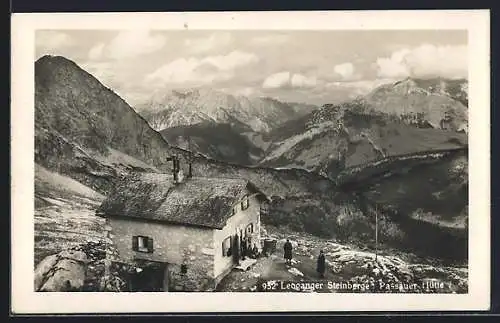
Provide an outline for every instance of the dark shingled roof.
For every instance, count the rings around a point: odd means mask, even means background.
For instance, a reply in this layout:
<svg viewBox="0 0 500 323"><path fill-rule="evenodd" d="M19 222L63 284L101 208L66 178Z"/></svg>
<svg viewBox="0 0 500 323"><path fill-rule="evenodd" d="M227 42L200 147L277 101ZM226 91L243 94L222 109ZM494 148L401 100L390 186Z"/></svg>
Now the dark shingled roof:
<svg viewBox="0 0 500 323"><path fill-rule="evenodd" d="M195 178L184 179L183 183L174 184L172 175L157 173L136 173L125 178L118 183L113 191L101 205L97 211L98 215L106 217L115 216L125 217L207 227L221 229L225 226L227 220L232 216L231 211L234 204L238 202L236 198L242 194L243 190L247 188L258 195L267 199L253 184L246 180L240 179L194 177Z"/></svg>

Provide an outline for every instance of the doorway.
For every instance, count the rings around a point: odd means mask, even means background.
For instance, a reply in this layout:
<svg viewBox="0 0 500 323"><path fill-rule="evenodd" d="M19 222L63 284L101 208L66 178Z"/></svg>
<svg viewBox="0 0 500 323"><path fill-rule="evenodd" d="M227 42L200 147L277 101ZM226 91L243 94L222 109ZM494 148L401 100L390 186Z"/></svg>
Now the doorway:
<svg viewBox="0 0 500 323"><path fill-rule="evenodd" d="M168 283L167 264L159 262L149 262L138 264L139 270L133 273L131 279L131 288L130 288L132 292L161 292L168 291Z"/></svg>

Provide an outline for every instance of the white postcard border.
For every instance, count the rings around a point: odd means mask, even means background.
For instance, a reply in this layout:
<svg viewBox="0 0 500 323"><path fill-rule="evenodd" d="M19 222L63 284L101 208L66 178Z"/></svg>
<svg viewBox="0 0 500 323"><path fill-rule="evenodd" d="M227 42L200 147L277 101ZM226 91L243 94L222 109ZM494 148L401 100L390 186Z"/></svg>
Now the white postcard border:
<svg viewBox="0 0 500 323"><path fill-rule="evenodd" d="M490 307L490 142L490 100L489 10L414 11L261 12L179 13L57 13L13 14L12 19L12 75L11 176L12 208L11 219L12 311L17 314L32 313L109 313L132 312L262 312L289 311L397 311L484 310ZM372 294L250 293L38 293L33 291L34 223L34 159L34 30L40 29L184 29L230 30L234 29L251 30L363 30L467 29L469 37L469 212L471 216L469 226L469 293L445 295L433 294L412 295L404 294Z"/></svg>

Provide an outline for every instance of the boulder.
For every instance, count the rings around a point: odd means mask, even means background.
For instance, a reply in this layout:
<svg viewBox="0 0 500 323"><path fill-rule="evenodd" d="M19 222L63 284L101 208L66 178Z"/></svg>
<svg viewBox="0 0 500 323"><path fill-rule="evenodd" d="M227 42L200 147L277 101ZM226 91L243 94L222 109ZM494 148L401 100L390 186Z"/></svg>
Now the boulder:
<svg viewBox="0 0 500 323"><path fill-rule="evenodd" d="M77 262L79 262L86 263L88 260L86 253L82 251L72 250L64 250L58 254L58 257L61 258L73 260Z"/></svg>
<svg viewBox="0 0 500 323"><path fill-rule="evenodd" d="M51 255L46 257L39 263L35 269L34 276L35 274L34 282L35 286L34 284L35 291L37 291L41 288L44 281L44 278L51 268L53 268L56 264L58 260L58 256L55 254L56 255Z"/></svg>
<svg viewBox="0 0 500 323"><path fill-rule="evenodd" d="M56 255L49 256L40 263L35 270L35 287L37 291L51 292L72 291L77 291L82 289L84 285L86 276L86 268L88 261L86 254L82 251L70 250L65 250Z"/></svg>

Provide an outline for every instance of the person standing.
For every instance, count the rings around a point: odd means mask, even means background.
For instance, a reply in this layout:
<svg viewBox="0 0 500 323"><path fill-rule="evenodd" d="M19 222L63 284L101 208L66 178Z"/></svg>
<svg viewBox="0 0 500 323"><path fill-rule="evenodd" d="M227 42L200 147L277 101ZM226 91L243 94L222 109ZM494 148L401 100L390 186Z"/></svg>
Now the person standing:
<svg viewBox="0 0 500 323"><path fill-rule="evenodd" d="M284 245L284 257L286 261L286 264L291 264L292 256L292 247L293 249L291 242L287 239Z"/></svg>
<svg viewBox="0 0 500 323"><path fill-rule="evenodd" d="M245 260L247 256L247 250L248 252L247 243L247 239L243 237L242 236L241 247L241 252L242 260Z"/></svg>
<svg viewBox="0 0 500 323"><path fill-rule="evenodd" d="M325 268L325 257L323 251L324 250L321 250L317 260L317 269L316 269L318 273L321 278L324 278Z"/></svg>

